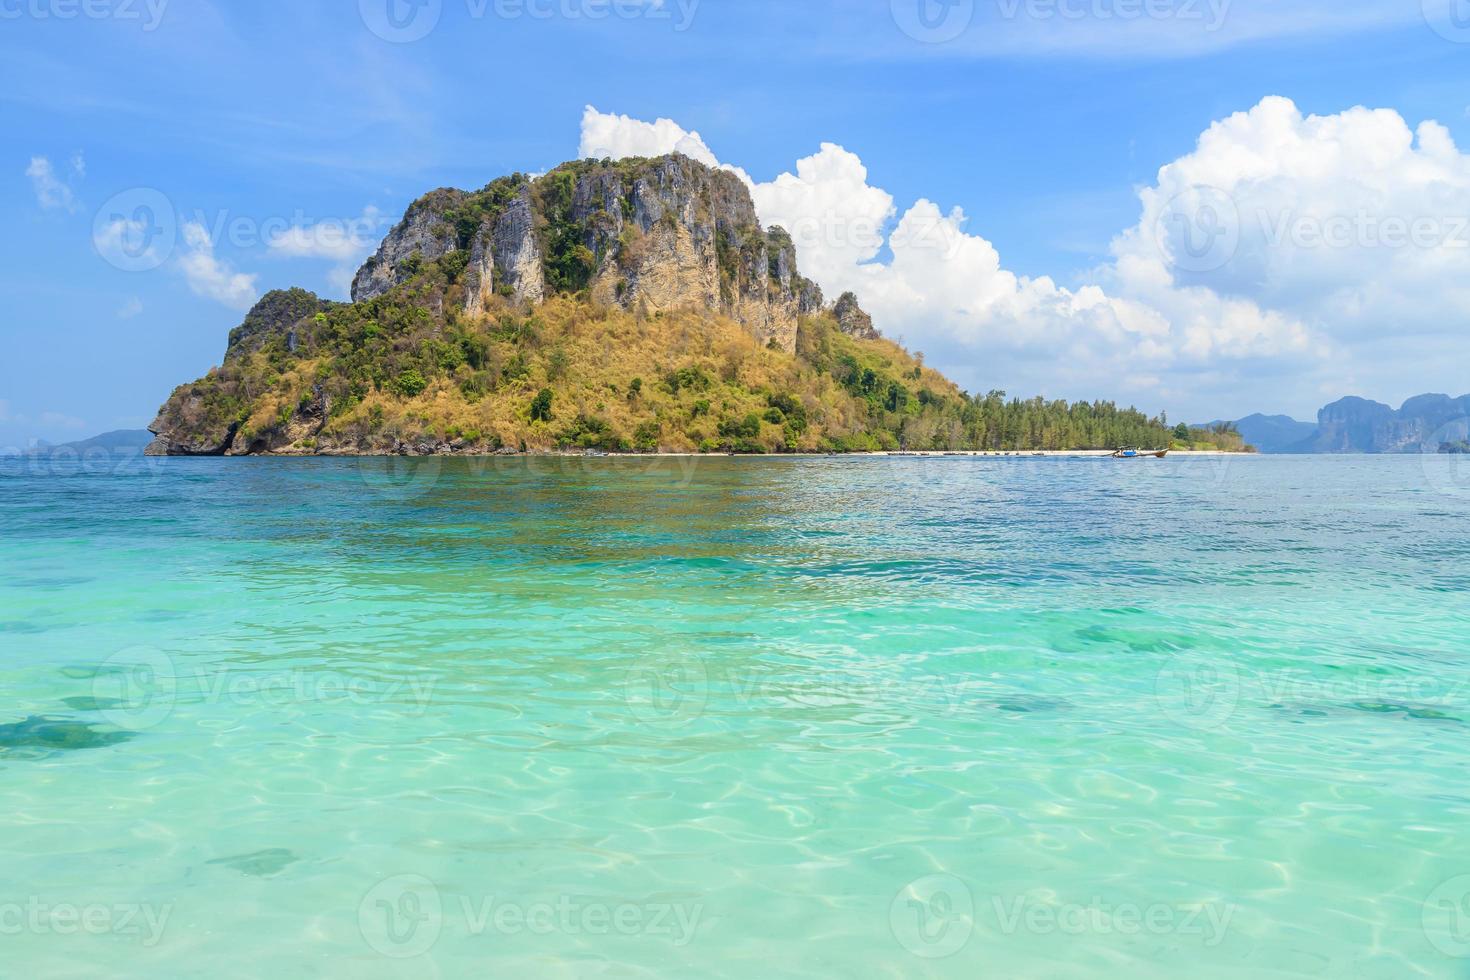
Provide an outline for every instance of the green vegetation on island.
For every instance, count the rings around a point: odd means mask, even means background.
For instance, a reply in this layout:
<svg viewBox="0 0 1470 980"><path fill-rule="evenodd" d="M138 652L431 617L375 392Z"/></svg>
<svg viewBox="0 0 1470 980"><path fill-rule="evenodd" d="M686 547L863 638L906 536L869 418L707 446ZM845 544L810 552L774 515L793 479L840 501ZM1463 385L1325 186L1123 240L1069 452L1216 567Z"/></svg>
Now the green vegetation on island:
<svg viewBox="0 0 1470 980"><path fill-rule="evenodd" d="M831 306L796 270L792 240L781 228L760 229L744 185L732 176L675 155L662 159L571 163L533 182L519 175L494 182L478 193L438 190L416 202L354 282L354 303L331 303L300 289L268 293L232 334L223 365L174 391L151 428L160 437L149 451L176 454L411 454L549 451L781 453L899 450L1069 450L1135 446L1240 450L1240 436L1229 428L1188 429L1116 404L1014 399L997 390L973 397L878 332L850 293Z"/></svg>

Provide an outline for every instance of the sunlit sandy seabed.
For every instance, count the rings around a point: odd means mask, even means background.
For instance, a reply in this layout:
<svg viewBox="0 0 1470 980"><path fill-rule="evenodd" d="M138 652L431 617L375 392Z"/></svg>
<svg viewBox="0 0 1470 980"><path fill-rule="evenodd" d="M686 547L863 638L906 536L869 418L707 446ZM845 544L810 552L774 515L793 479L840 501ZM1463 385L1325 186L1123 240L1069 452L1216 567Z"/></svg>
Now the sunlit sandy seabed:
<svg viewBox="0 0 1470 980"><path fill-rule="evenodd" d="M0 461L0 628L5 686L0 728L0 968L17 977L945 976L950 977L1470 976L1470 481L1450 457L1115 461L1063 459L135 461L119 465Z"/></svg>

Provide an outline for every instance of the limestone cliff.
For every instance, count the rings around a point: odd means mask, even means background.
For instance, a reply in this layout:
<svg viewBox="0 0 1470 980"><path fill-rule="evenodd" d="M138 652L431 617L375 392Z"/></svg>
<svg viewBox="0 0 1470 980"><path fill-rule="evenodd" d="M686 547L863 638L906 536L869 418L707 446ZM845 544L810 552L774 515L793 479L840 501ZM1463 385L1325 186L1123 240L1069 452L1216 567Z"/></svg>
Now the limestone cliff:
<svg viewBox="0 0 1470 980"><path fill-rule="evenodd" d="M784 229L762 229L746 186L735 176L678 154L654 159L569 162L534 181L516 174L472 193L440 189L416 201L355 278L352 296L355 303L378 296L414 275L423 265L463 251L463 306L469 313L483 313L498 296L518 306L539 303L552 293L586 291L593 302L651 314L679 309L696 309L725 314L746 326L761 342L794 353L798 317L818 312L822 306L821 289L798 273L794 244Z"/></svg>
<svg viewBox="0 0 1470 980"><path fill-rule="evenodd" d="M1319 412L1317 432L1295 447L1293 451L1321 453L1408 453L1435 452L1442 444L1460 442L1470 436L1470 395L1455 398L1442 394L1427 394L1408 399L1397 411L1388 405L1357 397L1347 397L1326 406Z"/></svg>
<svg viewBox="0 0 1470 980"><path fill-rule="evenodd" d="M876 329L871 316L862 309L854 292L849 291L842 294L834 305L833 312L842 331L861 339L874 340L879 339L880 335Z"/></svg>

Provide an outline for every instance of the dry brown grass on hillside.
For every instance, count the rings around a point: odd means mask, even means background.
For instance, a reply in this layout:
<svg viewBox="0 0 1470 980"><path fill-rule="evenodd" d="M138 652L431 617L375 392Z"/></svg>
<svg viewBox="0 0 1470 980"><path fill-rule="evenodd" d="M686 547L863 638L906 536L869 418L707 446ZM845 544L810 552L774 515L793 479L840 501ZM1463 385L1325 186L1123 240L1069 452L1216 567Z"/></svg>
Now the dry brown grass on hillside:
<svg viewBox="0 0 1470 980"><path fill-rule="evenodd" d="M479 318L456 317L454 328L484 340L489 350L483 393L465 394L477 374L466 365L429 379L422 393L408 399L382 388L368 393L347 411L334 416L320 435L292 448L306 451L395 440L431 439L536 450L586 446L692 451L731 447L731 426L758 415L759 431L742 433L745 449L819 451L836 439L862 438L873 429L869 403L852 395L833 374L830 361L845 355L945 395L959 396L954 386L887 341L859 341L838 332L826 316L804 323L803 336L829 363L819 365L763 346L739 323L700 311L675 311L647 316L559 296L537 308L528 331L509 337L499 326L511 310L493 308ZM325 369L325 356L300 361L254 404L246 429L259 433L286 418ZM802 421L775 417L769 400L776 395L790 396L801 406ZM532 420L530 405L542 389L552 391L551 420Z"/></svg>

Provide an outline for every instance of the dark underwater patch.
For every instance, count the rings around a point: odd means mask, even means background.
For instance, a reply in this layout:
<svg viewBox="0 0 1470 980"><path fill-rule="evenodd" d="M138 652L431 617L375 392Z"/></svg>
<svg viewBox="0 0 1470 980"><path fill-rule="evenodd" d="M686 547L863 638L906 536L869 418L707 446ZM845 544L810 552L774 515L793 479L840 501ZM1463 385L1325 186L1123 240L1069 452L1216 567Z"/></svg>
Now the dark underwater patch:
<svg viewBox="0 0 1470 980"><path fill-rule="evenodd" d="M74 711L83 712L98 712L127 707L128 703L120 699L114 698L99 698L91 696L76 696L63 699L62 703Z"/></svg>
<svg viewBox="0 0 1470 980"><path fill-rule="evenodd" d="M268 878L279 874L292 864L297 863L300 859L293 851L281 848L272 848L251 853L210 860L206 864L223 866L253 877Z"/></svg>
<svg viewBox="0 0 1470 980"><path fill-rule="evenodd" d="M12 756L39 757L54 753L110 747L131 740L136 733L101 729L91 724L63 718L32 716L22 721L0 725L0 758Z"/></svg>
<svg viewBox="0 0 1470 980"><path fill-rule="evenodd" d="M1025 695L1014 695L998 701L993 705L996 709L1005 712L1022 714L1042 712L1052 712L1065 710L1071 707L1070 703L1065 700Z"/></svg>
<svg viewBox="0 0 1470 980"><path fill-rule="evenodd" d="M1446 721L1460 723L1460 719L1437 708L1424 705L1405 704L1390 702L1352 702L1346 706L1353 710L1381 714L1395 714L1407 718L1422 720Z"/></svg>
<svg viewBox="0 0 1470 980"><path fill-rule="evenodd" d="M46 627L39 624L26 621L2 621L0 625L0 633L6 633L20 635L34 635L46 632Z"/></svg>
<svg viewBox="0 0 1470 980"><path fill-rule="evenodd" d="M1303 718L1319 718L1342 717L1346 711L1395 716L1406 719L1464 724L1463 719L1430 705L1371 701L1359 701L1344 703L1311 703L1307 704L1275 703L1269 707L1275 711Z"/></svg>

